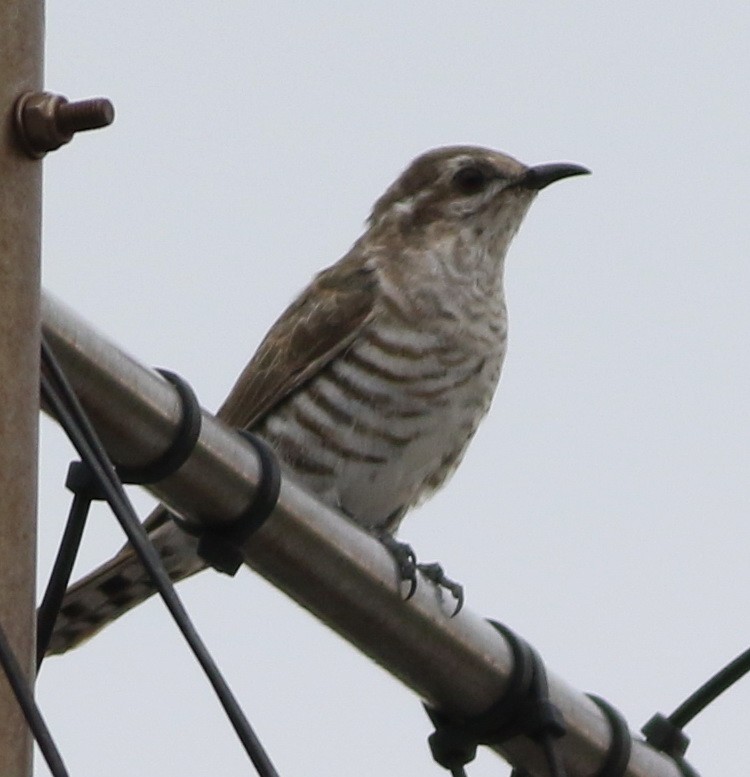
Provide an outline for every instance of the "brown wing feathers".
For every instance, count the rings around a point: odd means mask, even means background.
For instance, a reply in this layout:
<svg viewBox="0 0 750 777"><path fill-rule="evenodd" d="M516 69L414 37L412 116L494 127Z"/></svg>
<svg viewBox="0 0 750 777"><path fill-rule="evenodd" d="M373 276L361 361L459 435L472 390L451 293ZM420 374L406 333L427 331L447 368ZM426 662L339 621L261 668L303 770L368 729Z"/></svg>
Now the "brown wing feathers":
<svg viewBox="0 0 750 777"><path fill-rule="evenodd" d="M347 258L320 273L301 296L282 315L271 329L248 365L237 380L228 397L217 413L218 417L234 427L250 428L348 346L373 314L377 283L374 270L365 266L360 257L350 254Z"/></svg>

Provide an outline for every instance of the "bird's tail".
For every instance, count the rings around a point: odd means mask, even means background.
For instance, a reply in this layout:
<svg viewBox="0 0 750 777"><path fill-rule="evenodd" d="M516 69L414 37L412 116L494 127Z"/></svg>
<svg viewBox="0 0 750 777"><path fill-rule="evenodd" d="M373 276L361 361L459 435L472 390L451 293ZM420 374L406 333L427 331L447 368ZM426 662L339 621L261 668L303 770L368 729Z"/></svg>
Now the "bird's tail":
<svg viewBox="0 0 750 777"><path fill-rule="evenodd" d="M130 545L126 545L116 556L69 588L65 595L52 635L47 655L59 654L79 645L93 636L105 626L148 598L157 591L154 584ZM201 570L205 565L195 552L195 541L169 521L149 535L172 580L177 582Z"/></svg>

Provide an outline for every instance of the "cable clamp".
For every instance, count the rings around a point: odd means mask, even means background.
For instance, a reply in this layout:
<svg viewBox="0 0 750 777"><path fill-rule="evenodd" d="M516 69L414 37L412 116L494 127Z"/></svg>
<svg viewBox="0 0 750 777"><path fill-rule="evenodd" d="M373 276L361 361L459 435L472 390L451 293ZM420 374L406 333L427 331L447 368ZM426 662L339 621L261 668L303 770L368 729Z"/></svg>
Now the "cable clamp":
<svg viewBox="0 0 750 777"><path fill-rule="evenodd" d="M198 538L197 554L217 571L234 576L243 562L242 548L248 538L260 528L273 511L277 503L280 491L281 477L280 467L276 455L264 440L249 431L241 429L237 432L252 445L258 457L260 466L259 479L253 500L247 509L232 521L221 525L197 528L195 524L184 520L171 513L172 520L184 531Z"/></svg>
<svg viewBox="0 0 750 777"><path fill-rule="evenodd" d="M202 421L201 408L195 393L189 383L177 374L165 369L155 370L176 389L181 405L181 418L173 440L165 451L152 461L144 465L131 467L119 465L115 468L120 480L124 483L139 485L146 485L158 482L177 472L191 455L200 436Z"/></svg>
<svg viewBox="0 0 750 777"><path fill-rule="evenodd" d="M106 495L99 479L94 473L88 464L79 460L73 460L69 465L65 483L66 488L74 494L90 501L101 501L106 499Z"/></svg>
<svg viewBox="0 0 750 777"><path fill-rule="evenodd" d="M660 713L656 713L641 729L647 741L651 746L672 758L684 777L699 777L697 771L684 759L690 740L683 730L668 717Z"/></svg>
<svg viewBox="0 0 750 777"><path fill-rule="evenodd" d="M484 713L470 718L450 716L425 705L426 712L435 726L435 731L428 740L434 760L455 775L464 775L463 766L474 759L478 745L498 745L517 735L526 735L544 747L549 765L549 773L555 777L563 777L564 770L553 741L565 735L564 720L559 710L549 699L546 671L541 657L528 643L503 624L489 621L509 642L513 656L513 667L504 695Z"/></svg>
<svg viewBox="0 0 750 777"><path fill-rule="evenodd" d="M623 777L626 773L630 758L632 747L632 738L627 722L621 713L612 705L601 697L591 694L586 695L597 705L607 720L610 730L610 743L602 765L594 777Z"/></svg>

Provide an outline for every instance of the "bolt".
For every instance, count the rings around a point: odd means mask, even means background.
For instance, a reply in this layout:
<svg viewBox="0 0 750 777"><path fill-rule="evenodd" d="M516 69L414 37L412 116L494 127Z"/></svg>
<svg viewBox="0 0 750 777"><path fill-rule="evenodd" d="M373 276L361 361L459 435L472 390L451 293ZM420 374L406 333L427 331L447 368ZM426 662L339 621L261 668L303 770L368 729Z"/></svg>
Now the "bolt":
<svg viewBox="0 0 750 777"><path fill-rule="evenodd" d="M105 98L93 98L86 100L62 103L57 110L57 125L61 132L68 132L72 133L104 127L112 123L114 119L114 109L112 103Z"/></svg>
<svg viewBox="0 0 750 777"><path fill-rule="evenodd" d="M16 104L15 117L18 137L26 153L35 158L41 158L49 151L55 150L71 140L74 133L106 126L114 121L114 109L111 102L104 98L96 98L74 102L70 102L62 96L44 92L34 93L30 92L21 96Z"/></svg>

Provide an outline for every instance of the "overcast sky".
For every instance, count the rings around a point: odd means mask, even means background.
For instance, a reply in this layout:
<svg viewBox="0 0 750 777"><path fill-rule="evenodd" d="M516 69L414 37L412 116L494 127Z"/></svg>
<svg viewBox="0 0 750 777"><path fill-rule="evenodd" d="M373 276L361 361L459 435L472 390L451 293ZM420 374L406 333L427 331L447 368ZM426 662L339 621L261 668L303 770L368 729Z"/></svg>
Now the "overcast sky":
<svg viewBox="0 0 750 777"><path fill-rule="evenodd" d="M457 475L439 495L407 519L401 533L425 560L437 559L467 588L467 607L507 623L537 646L552 670L578 688L606 696L637 730L657 709L667 714L707 677L749 644L750 382L749 73L750 5L746 2L539 2L208 3L138 0L119 4L71 1L48 3L46 87L74 98L105 95L116 104L116 123L50 155L45 163L44 286L143 362L171 368L191 381L206 408L215 409L272 322L315 271L338 259L358 236L373 201L416 154L436 145L471 142L504 150L525 162L572 161L590 166L595 175L561 183L541 193L512 247L506 264L511 343L496 401ZM427 750L428 721L413 694L256 575L243 569L234 580L206 571L179 590L282 776L440 775ZM72 654L47 661L37 684L39 700L73 776L248 774L246 757L160 602L151 600ZM719 700L689 727L691 763L704 774L747 777L742 757L750 705L750 679ZM45 580L68 507L63 481L71 451L53 423L42 425L40 581ZM83 573L110 555L122 541L113 519L101 508L91 520L77 573ZM486 752L470 768L470 777L506 774L509 767ZM151 502L136 491L143 512Z"/></svg>

